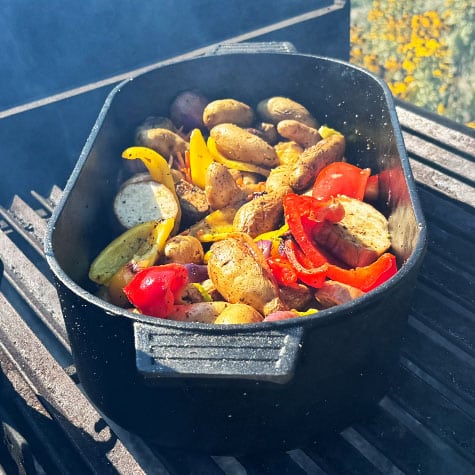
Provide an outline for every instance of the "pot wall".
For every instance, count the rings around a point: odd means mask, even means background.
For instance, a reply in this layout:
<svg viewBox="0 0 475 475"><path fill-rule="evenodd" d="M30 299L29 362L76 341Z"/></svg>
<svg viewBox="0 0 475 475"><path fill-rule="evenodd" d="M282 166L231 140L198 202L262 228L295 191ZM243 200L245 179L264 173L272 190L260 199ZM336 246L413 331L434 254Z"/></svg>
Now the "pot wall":
<svg viewBox="0 0 475 475"><path fill-rule="evenodd" d="M384 87L367 73L340 62L310 56L287 54L240 54L204 57L158 69L125 83L109 97L90 136L51 223L46 252L55 276L78 375L88 395L105 414L129 430L152 437L160 444L172 447L192 447L214 453L244 453L251 450L298 447L327 430L339 430L363 415L384 395L396 365L400 338L406 321L411 292L423 252L423 224L393 105ZM118 186L124 178L120 152L132 143L134 128L150 115L167 115L169 105L179 91L198 88L210 98L232 97L254 105L268 95L286 95L306 105L320 121L343 132L348 140L347 154L358 165L370 167L381 174L385 193L381 205L390 217L399 263L406 263L394 279L356 302L324 311L296 322L275 322L276 328L300 326L303 332L294 372L285 384L249 379L217 379L199 376L187 377L146 379L137 371L133 323L141 318L103 302L92 295L87 273L91 261L113 236L111 204ZM234 331L195 325L191 331L204 334ZM178 323L153 320L153 325L170 325L187 334L191 327ZM264 334L270 329L267 323L252 326L249 331Z"/></svg>

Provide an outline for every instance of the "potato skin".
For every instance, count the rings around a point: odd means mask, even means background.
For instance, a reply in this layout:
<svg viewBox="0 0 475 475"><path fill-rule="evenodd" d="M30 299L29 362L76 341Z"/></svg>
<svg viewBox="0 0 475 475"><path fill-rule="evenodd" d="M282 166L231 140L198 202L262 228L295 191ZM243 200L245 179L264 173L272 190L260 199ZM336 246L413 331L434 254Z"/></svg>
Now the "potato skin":
<svg viewBox="0 0 475 475"><path fill-rule="evenodd" d="M317 234L315 234L314 239L350 267L362 267L370 264L391 247L391 241L388 222L387 218L379 211L370 204L344 195L340 195L334 200L343 206L345 213L344 217L337 223L324 223Z"/></svg>
<svg viewBox="0 0 475 475"><path fill-rule="evenodd" d="M218 99L207 104L203 112L203 124L210 129L219 124L224 123L232 123L241 127L250 127L254 120L254 112L250 106L240 101L233 99Z"/></svg>
<svg viewBox="0 0 475 475"><path fill-rule="evenodd" d="M346 142L343 136L338 134L333 134L326 138L321 140L313 146L304 150L295 164L291 175L290 184L293 189L297 192L303 191L312 185L318 173L326 166L333 162L343 160Z"/></svg>
<svg viewBox="0 0 475 475"><path fill-rule="evenodd" d="M213 162L208 167L206 177L205 194L211 209L221 209L234 204L238 202L243 201L245 197L242 191L237 184L233 176L225 166L217 162Z"/></svg>
<svg viewBox="0 0 475 475"><path fill-rule="evenodd" d="M276 229L283 216L283 210L282 197L277 191L276 193L267 193L256 197L239 208L234 218L233 223L234 228L239 232L243 232L248 234L253 238L263 233Z"/></svg>
<svg viewBox="0 0 475 475"><path fill-rule="evenodd" d="M137 145L150 148L158 152L167 160L170 156L174 156L178 153L184 154L189 148L189 144L176 133L164 128L157 128L153 129L143 130L135 136Z"/></svg>
<svg viewBox="0 0 475 475"><path fill-rule="evenodd" d="M214 322L216 324L236 324L257 323L262 321L263 317L257 310L250 306L245 304L237 303L235 304L231 304L224 309L216 319Z"/></svg>
<svg viewBox="0 0 475 475"><path fill-rule="evenodd" d="M233 124L227 123L223 123L212 128L210 132L211 137L215 140L218 151L226 157L230 159L253 164L267 168L271 168L279 164L279 160L274 148L265 141L257 136Z"/></svg>
<svg viewBox="0 0 475 475"><path fill-rule="evenodd" d="M317 129L308 126L300 121L289 119L281 121L277 124L277 130L281 136L291 141L293 141L305 148L311 147L321 140L322 138Z"/></svg>
<svg viewBox="0 0 475 475"><path fill-rule="evenodd" d="M208 269L209 275L217 291L230 303L244 303L253 307L260 313L265 315L274 311L287 309L280 299L278 287L273 278L270 269L266 266L265 259L259 259L259 252L255 243L249 238L241 237L236 233L236 237L228 238L214 243L211 247L211 253L208 262Z"/></svg>
<svg viewBox="0 0 475 475"><path fill-rule="evenodd" d="M203 262L204 252L201 242L195 237L188 235L176 235L168 240L165 245L163 252L163 258L165 263L173 262L177 263L186 264L191 263L200 264Z"/></svg>
<svg viewBox="0 0 475 475"><path fill-rule="evenodd" d="M202 189L195 185L194 185L183 179L180 179L176 182L175 187L178 198L183 216L189 223L194 223L204 218L209 213L210 209L205 193Z"/></svg>
<svg viewBox="0 0 475 475"><path fill-rule="evenodd" d="M293 169L291 165L280 165L272 169L265 183L265 189L267 193L272 193L278 195L280 200L286 194L293 191L291 185L290 187L290 182Z"/></svg>
<svg viewBox="0 0 475 475"><path fill-rule="evenodd" d="M275 96L260 101L257 106L257 112L261 120L275 124L283 120L290 119L296 120L310 127L318 128L319 124L306 107L295 101L285 97Z"/></svg>
<svg viewBox="0 0 475 475"><path fill-rule="evenodd" d="M215 323L216 318L230 305L228 302L220 301L214 301L210 302L202 302L180 305L176 305L172 314L166 317L171 320L189 322L204 323Z"/></svg>

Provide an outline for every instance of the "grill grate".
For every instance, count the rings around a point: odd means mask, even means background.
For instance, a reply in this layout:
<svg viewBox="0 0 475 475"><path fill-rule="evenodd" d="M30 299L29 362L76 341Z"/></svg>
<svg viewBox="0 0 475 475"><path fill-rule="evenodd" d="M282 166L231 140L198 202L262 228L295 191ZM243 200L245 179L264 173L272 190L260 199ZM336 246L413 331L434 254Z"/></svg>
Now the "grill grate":
<svg viewBox="0 0 475 475"><path fill-rule="evenodd" d="M43 255L43 238L47 221L62 192L56 185L48 197L32 192L31 198L15 196L9 209L0 208L0 256L4 265L4 275L0 291L1 322L0 328L0 417L4 446L0 454L10 454L4 465L5 472L15 466L19 473L68 473L233 474L286 473L331 474L414 473L441 474L472 473L475 469L475 381L473 377L475 362L475 296L471 287L474 279L474 164L475 138L467 132L435 121L400 103L398 113L429 230L429 246L422 268L401 354L399 378L389 393L380 403L371 418L317 444L284 453L251 455L244 457L214 457L156 447L118 427L98 413L83 393L77 380L57 297Z"/></svg>

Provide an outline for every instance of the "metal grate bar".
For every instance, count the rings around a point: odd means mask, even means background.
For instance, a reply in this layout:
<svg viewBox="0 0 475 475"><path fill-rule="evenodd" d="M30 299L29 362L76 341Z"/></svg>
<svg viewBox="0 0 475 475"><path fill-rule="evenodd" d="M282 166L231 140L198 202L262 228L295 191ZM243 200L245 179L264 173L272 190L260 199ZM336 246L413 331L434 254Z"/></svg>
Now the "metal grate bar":
<svg viewBox="0 0 475 475"><path fill-rule="evenodd" d="M0 230L0 244L1 258L5 267L5 274L6 278L55 336L69 352L69 344L56 291L45 275L38 270L33 264L8 237L4 232Z"/></svg>
<svg viewBox="0 0 475 475"><path fill-rule="evenodd" d="M475 153L475 137L468 134L469 130L467 129L466 133L449 126L422 116L415 112L410 110L404 105L400 105L396 107L399 120L404 129L425 137L429 142L433 142L445 148L451 148L466 155L474 157Z"/></svg>
<svg viewBox="0 0 475 475"><path fill-rule="evenodd" d="M103 474L116 472L118 468L127 469L126 473L144 473L137 462L98 414L78 388L66 374L1 293L0 295L0 305L3 310L2 320L3 324L0 328L0 340L3 348L25 375L43 405L82 455L84 460L94 472Z"/></svg>
<svg viewBox="0 0 475 475"><path fill-rule="evenodd" d="M42 471L23 466L24 472L28 474L45 473L59 473L67 475L88 473L88 469L75 450L65 439L63 433L39 401L31 387L4 351L0 350L0 413L3 407L9 416L9 420L0 414L0 420L7 422L14 431L20 435L12 442L17 442L21 451L26 446L30 457L39 459L39 463L42 467Z"/></svg>

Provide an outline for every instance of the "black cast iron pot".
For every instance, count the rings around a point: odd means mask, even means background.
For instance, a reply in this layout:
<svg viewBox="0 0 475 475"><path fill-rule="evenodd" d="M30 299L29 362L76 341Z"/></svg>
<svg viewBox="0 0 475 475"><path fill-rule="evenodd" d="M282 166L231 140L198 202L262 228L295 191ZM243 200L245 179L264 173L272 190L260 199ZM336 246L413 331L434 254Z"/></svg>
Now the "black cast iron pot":
<svg viewBox="0 0 475 475"><path fill-rule="evenodd" d="M366 71L339 61L309 55L246 51L248 52L205 56L160 67L120 84L110 93L68 182L61 200L50 221L45 250L49 265L53 271L78 374L86 393L104 414L128 430L153 439L158 444L217 453L240 454L252 451L301 447L327 431L340 430L368 413L386 392L398 363L398 352L409 309L411 295L424 252L426 231L392 99L385 85ZM370 293L350 303L322 311L312 316L278 322L231 326L183 323L140 316L107 303L95 296L87 275L91 261L116 235L111 227L113 198L123 177L122 151L133 143L134 130L147 116L166 116L171 102L180 91L198 89L211 99L231 97L255 106L259 100L274 95L285 95L305 105L320 121L346 134L348 160L379 173L382 193L380 207L389 218L394 249L400 268L396 276Z"/></svg>

